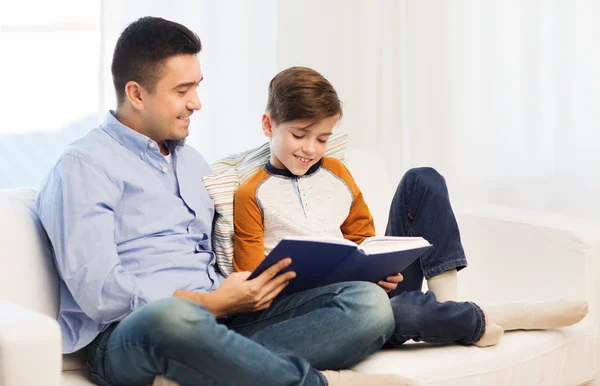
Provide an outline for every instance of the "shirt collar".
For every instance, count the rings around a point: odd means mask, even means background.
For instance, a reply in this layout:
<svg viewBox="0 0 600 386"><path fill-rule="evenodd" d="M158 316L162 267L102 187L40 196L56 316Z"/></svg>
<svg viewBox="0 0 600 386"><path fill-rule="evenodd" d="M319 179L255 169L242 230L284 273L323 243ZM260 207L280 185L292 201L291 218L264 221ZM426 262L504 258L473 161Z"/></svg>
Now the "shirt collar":
<svg viewBox="0 0 600 386"><path fill-rule="evenodd" d="M155 141L123 124L115 118L115 111L110 110L106 115L101 127L101 129L122 145L138 156L142 156L147 151L148 147L154 147L158 150L158 145ZM165 141L165 144L170 152L185 144L185 140L180 140L176 141Z"/></svg>
<svg viewBox="0 0 600 386"><path fill-rule="evenodd" d="M287 177L298 177L291 172L287 169L280 169L276 168L268 161L265 167L268 172L272 174ZM304 176L308 176L318 171L322 164L322 157L320 160L308 169Z"/></svg>

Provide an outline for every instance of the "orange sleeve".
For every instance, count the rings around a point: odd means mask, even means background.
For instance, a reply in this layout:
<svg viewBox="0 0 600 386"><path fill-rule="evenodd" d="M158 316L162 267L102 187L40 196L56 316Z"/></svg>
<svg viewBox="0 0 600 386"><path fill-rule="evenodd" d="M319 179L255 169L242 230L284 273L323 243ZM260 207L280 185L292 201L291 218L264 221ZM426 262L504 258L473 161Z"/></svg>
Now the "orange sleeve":
<svg viewBox="0 0 600 386"><path fill-rule="evenodd" d="M264 258L264 245L263 220L262 213L256 201L256 190L261 181L269 176L262 168L260 171L248 180L239 186L234 196L234 249L233 264L236 271L253 271Z"/></svg>
<svg viewBox="0 0 600 386"><path fill-rule="evenodd" d="M344 164L337 159L325 157L323 160L323 166L333 172L345 182L351 191L353 196L353 203L348 216L340 228L345 238L357 244L359 244L367 238L375 235L374 220L359 188L352 176Z"/></svg>

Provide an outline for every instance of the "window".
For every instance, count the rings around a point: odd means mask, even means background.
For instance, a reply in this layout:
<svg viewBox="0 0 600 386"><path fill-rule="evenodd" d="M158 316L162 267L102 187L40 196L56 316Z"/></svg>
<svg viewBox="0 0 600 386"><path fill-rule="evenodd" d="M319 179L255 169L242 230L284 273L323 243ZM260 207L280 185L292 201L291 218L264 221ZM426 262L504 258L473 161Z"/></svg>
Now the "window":
<svg viewBox="0 0 600 386"><path fill-rule="evenodd" d="M100 24L100 1L56 0L51 2L23 0L19 2L3 2L0 6L0 51L2 55L0 62L0 108L2 112L0 118L0 189L25 186L38 187L45 175L68 144L97 125L100 100L100 49L101 45Z"/></svg>

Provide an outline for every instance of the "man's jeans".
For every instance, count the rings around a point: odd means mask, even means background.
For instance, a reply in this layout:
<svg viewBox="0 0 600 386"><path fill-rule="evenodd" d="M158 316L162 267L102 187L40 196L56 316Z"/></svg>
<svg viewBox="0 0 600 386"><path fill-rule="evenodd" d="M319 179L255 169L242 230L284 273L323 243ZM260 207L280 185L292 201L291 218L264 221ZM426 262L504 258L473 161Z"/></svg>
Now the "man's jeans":
<svg viewBox="0 0 600 386"><path fill-rule="evenodd" d="M88 362L94 381L101 385L150 385L155 376L160 374L183 385L233 385L237 386L300 385L327 385L326 379L315 369L339 369L348 367L380 349L393 332L394 322L389 300L382 289L372 283L350 282L331 285L276 299L268 310L238 316L223 320L216 320L206 308L187 300L170 298L152 302L141 307L117 324L112 325L98 336L88 349Z"/></svg>
<svg viewBox="0 0 600 386"><path fill-rule="evenodd" d="M463 269L467 263L461 242L458 226L450 204L448 192L444 178L432 168L418 168L407 171L398 187L392 202L386 232L387 236L422 236L433 245L426 253L403 271L404 280L390 295L396 326L393 336L386 344L391 347L401 344L410 339L435 343L454 342L462 344L471 344L479 340L485 331L485 317L480 307L470 302L437 302L433 293L429 292L425 295L421 292L423 277L430 278L450 269Z"/></svg>

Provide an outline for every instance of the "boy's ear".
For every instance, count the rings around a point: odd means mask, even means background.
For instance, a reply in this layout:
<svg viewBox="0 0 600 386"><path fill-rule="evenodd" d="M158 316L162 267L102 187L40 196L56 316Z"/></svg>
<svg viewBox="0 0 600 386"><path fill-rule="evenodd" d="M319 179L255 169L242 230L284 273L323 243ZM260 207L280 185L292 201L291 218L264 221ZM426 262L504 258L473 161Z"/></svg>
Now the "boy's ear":
<svg viewBox="0 0 600 386"><path fill-rule="evenodd" d="M273 134L272 129L272 122L271 115L268 113L264 113L262 117L262 126L264 134L268 137L271 138Z"/></svg>

